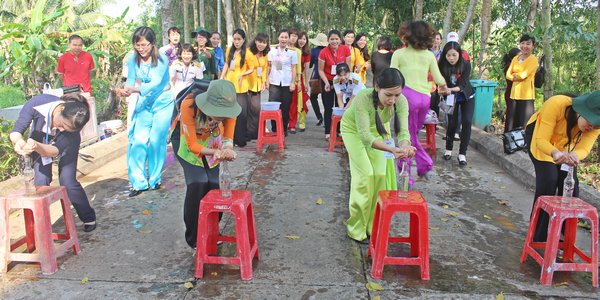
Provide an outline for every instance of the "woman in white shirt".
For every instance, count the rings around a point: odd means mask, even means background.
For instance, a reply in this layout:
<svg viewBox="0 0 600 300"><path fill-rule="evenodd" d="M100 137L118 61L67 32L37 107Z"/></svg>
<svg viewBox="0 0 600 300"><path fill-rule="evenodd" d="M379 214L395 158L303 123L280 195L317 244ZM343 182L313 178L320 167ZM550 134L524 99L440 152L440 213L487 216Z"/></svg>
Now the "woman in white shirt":
<svg viewBox="0 0 600 300"><path fill-rule="evenodd" d="M333 84L337 97L337 105L341 108L345 108L349 106L351 102L359 91L366 88L361 79L361 76L358 74L350 72L349 66L345 63L341 63L336 66L336 75L333 80Z"/></svg>
<svg viewBox="0 0 600 300"><path fill-rule="evenodd" d="M279 44L271 49L268 54L269 71L269 102L280 102L283 120L284 133L287 137L287 131L289 120L289 113L292 93L296 88L295 84L296 80L296 67L298 63L297 52L288 49L289 34L289 30L280 30L278 37ZM276 131L275 121L272 121L272 127L274 133Z"/></svg>
<svg viewBox="0 0 600 300"><path fill-rule="evenodd" d="M173 93L176 97L180 91L191 85L194 79L202 79L205 68L203 62L197 60L197 53L193 46L187 43L180 48L177 60L173 62L169 68L169 72Z"/></svg>

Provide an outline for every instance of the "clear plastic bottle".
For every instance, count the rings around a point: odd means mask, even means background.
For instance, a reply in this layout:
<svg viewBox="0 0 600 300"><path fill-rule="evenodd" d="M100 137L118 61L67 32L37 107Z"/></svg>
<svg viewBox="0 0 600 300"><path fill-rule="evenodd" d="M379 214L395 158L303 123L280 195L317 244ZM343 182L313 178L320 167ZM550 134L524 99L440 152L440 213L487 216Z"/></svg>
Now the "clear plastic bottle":
<svg viewBox="0 0 600 300"><path fill-rule="evenodd" d="M563 188L563 197L565 197L569 198L573 197L573 191L575 186L574 175L573 177L574 167L570 166L566 177L564 181Z"/></svg>
<svg viewBox="0 0 600 300"><path fill-rule="evenodd" d="M231 175L229 169L228 162L223 160L220 164L219 183L219 187L221 191L221 195L225 198L227 198L231 197Z"/></svg>
<svg viewBox="0 0 600 300"><path fill-rule="evenodd" d="M23 163L22 172L23 182L25 190L27 193L31 193L35 192L34 179L34 169L33 171L31 160L29 156L23 156L22 159Z"/></svg>
<svg viewBox="0 0 600 300"><path fill-rule="evenodd" d="M402 163L402 168L400 173L398 176L398 197L403 198L407 198L408 196L409 184L409 178L408 167L405 160Z"/></svg>

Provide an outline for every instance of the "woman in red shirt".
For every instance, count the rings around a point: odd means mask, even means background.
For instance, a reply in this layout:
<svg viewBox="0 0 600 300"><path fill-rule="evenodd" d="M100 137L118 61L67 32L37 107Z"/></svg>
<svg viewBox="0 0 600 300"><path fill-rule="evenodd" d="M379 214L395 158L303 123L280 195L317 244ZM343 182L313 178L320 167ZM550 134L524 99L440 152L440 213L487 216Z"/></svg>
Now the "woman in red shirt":
<svg viewBox="0 0 600 300"><path fill-rule="evenodd" d="M320 52L318 66L319 75L322 81L323 92L322 93L322 99L324 107L325 129L325 136L328 141L330 131L332 111L335 102L335 92L333 88L333 79L336 75L336 70L337 64L344 62L349 65L351 56L350 51L348 47L340 47L341 43L341 33L337 30L333 29L328 34L328 39L329 45Z"/></svg>

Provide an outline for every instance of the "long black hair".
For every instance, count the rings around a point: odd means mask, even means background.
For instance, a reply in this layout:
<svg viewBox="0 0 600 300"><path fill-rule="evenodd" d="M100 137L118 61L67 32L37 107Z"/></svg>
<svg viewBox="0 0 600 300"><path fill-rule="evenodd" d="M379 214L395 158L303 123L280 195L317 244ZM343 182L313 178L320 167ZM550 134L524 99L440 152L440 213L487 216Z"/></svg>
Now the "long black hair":
<svg viewBox="0 0 600 300"><path fill-rule="evenodd" d="M375 84L379 89L383 89L399 87L405 87L405 81L404 77L401 72L397 69L393 68L384 68L381 72L375 79ZM376 127L378 132L382 137L388 134L383 125L377 111L378 106L379 102L378 92L374 89L372 94L374 109L375 107L375 115ZM396 106L394 103L394 131L397 136L400 131L400 123L396 111Z"/></svg>
<svg viewBox="0 0 600 300"><path fill-rule="evenodd" d="M450 77L454 74L462 74L465 70L465 65L464 60L462 56L462 50L460 46L457 42L452 41L447 43L446 44L443 49L438 62L438 66L441 73L446 81L447 82L451 82ZM448 61L446 57L447 53L451 50L455 50L458 54L458 60L455 65L451 65Z"/></svg>
<svg viewBox="0 0 600 300"><path fill-rule="evenodd" d="M244 41L243 42L240 48L240 54L241 58L240 62L240 66L243 66L245 61L246 48L247 46L246 35L245 31L239 28L233 31L232 37L236 34L240 35ZM228 64L233 60L236 49L234 44L232 42L232 44L229 49L229 54L227 58L226 63Z"/></svg>
<svg viewBox="0 0 600 300"><path fill-rule="evenodd" d="M567 142L564 147L568 147L571 143L573 138L572 134L573 128L577 127L578 119L578 115L576 111L574 110L572 106L568 106L565 111L566 127L567 138L568 138ZM566 92L568 93L562 93L562 95L567 96L571 98L574 98L578 96L578 95L574 93L570 93Z"/></svg>
<svg viewBox="0 0 600 300"><path fill-rule="evenodd" d="M353 47L359 49L359 51L363 57L365 61L366 61L370 60L370 56L368 50L368 46L366 45L361 49L358 45L358 41L363 37L367 38L367 34L365 33L359 33L356 37L354 43L353 42Z"/></svg>
<svg viewBox="0 0 600 300"><path fill-rule="evenodd" d="M86 125L90 118L90 110L86 98L79 94L71 93L62 96L61 100L66 101L62 104L64 108L61 112L61 116L67 120L71 121L75 130L78 131L82 129Z"/></svg>
<svg viewBox="0 0 600 300"><path fill-rule="evenodd" d="M135 44L142 38L146 39L149 42L152 49L150 53L150 57L152 58L152 66L156 66L158 64L158 60L162 60L159 52L156 46L156 36L154 32L150 27L143 26L137 28L134 33L132 37L132 43L135 49ZM135 50L136 61L139 66L142 58L137 50Z"/></svg>

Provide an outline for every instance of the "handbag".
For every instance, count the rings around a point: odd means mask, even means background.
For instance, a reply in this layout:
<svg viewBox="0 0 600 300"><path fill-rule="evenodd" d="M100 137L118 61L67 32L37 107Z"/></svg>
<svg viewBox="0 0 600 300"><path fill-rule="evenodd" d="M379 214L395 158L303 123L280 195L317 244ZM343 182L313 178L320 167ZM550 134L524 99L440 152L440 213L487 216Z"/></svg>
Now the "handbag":
<svg viewBox="0 0 600 300"><path fill-rule="evenodd" d="M322 93L322 88L321 84L320 79L310 79L309 81L310 91L310 95L317 95L321 93ZM314 75L316 71L316 65L313 69L313 76L310 77L314 77Z"/></svg>
<svg viewBox="0 0 600 300"><path fill-rule="evenodd" d="M525 139L525 132L522 127L518 127L514 129L504 133L503 136L503 140L504 152L507 154L511 154L516 152L520 150L525 150L528 146Z"/></svg>
<svg viewBox="0 0 600 300"><path fill-rule="evenodd" d="M64 93L62 88L58 88L56 89L52 88L50 84L47 81L45 84L44 82L42 93L44 94L48 94L53 95L57 97L62 97Z"/></svg>

